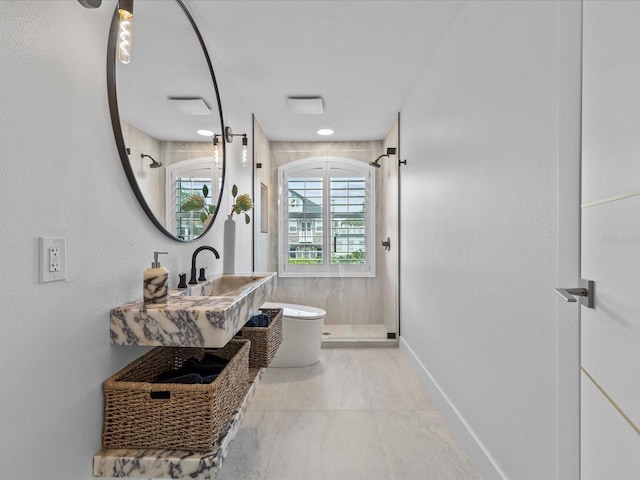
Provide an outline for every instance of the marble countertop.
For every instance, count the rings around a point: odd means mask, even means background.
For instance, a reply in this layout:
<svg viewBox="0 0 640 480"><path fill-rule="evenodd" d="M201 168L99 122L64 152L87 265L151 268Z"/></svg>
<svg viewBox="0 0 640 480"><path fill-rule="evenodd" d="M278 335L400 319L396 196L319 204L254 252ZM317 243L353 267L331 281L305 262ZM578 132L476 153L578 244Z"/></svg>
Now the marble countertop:
<svg viewBox="0 0 640 480"><path fill-rule="evenodd" d="M240 286L224 291L217 295L206 295L221 277L215 278L184 290L172 290L167 303L145 305L142 299L121 305L111 310L110 317L110 327L111 343L115 345L174 346L219 348L225 345L260 307L264 303L270 300L275 287L277 275L273 272L236 275L251 280Z"/></svg>

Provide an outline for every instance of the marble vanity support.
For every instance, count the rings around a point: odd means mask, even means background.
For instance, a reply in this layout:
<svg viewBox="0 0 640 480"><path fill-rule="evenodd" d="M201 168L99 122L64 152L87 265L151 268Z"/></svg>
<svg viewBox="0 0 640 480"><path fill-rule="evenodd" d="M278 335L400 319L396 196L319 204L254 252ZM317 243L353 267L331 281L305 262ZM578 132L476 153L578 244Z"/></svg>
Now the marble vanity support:
<svg viewBox="0 0 640 480"><path fill-rule="evenodd" d="M205 296L195 295L188 296L178 291L172 292L166 304L145 305L142 299L119 306L111 310L110 319L110 329L111 343L115 345L174 346L183 346L217 348L223 347L242 327L246 322L263 304L271 299L275 287L276 277L275 273L269 273L244 288L218 295ZM208 282L192 288L205 288Z"/></svg>
<svg viewBox="0 0 640 480"><path fill-rule="evenodd" d="M198 480L214 480L223 460L227 456L231 442L236 435L246 411L253 398L257 386L262 377L264 369L255 371L255 377L249 385L244 399L238 410L234 415L229 423L226 431L213 451L205 453L182 451L160 450L128 450L124 449L110 450L101 450L94 456L93 469L94 477L164 478L188 478Z"/></svg>

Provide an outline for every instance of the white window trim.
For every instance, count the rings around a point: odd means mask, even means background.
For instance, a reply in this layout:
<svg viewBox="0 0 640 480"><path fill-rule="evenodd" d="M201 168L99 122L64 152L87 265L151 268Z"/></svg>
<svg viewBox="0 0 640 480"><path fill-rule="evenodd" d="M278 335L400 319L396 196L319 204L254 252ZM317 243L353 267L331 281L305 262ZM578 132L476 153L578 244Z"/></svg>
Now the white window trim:
<svg viewBox="0 0 640 480"><path fill-rule="evenodd" d="M289 163L278 168L278 235L278 273L280 277L375 277L375 252L374 248L376 235L375 212L375 169L364 162L342 157L324 156L322 157L312 157ZM329 248L331 235L330 220L330 210L324 203L329 198L330 184L328 171L331 167L346 168L351 167L365 177L366 191L366 218L367 230L365 240L365 247L368 263L355 265L331 265ZM320 265L293 265L288 263L288 230L289 226L288 207L288 178L293 174L316 167L323 169L323 255L324 263Z"/></svg>
<svg viewBox="0 0 640 480"><path fill-rule="evenodd" d="M175 230L176 218L175 206L176 198L175 184L178 176L183 172L195 169L202 168L210 169L212 182L212 192L210 192L209 202L213 203L218 201L218 195L213 186L218 184L219 180L218 166L213 157L200 157L191 159L168 165L166 169L165 186L166 195L165 212L166 224L171 226Z"/></svg>

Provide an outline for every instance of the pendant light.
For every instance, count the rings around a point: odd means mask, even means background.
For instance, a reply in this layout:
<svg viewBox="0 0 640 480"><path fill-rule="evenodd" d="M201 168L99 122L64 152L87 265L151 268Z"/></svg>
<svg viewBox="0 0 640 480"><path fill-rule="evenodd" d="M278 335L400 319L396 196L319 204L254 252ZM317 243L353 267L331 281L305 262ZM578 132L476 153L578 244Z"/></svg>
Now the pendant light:
<svg viewBox="0 0 640 480"><path fill-rule="evenodd" d="M118 45L118 60L124 64L129 64L131 57L131 41L132 31L133 9L133 0L119 0L119 22Z"/></svg>

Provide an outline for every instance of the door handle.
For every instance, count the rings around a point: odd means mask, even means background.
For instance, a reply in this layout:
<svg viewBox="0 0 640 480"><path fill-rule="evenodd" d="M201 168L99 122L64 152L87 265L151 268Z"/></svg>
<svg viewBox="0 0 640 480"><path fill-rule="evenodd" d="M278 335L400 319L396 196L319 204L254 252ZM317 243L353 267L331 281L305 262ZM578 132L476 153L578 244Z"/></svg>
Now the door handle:
<svg viewBox="0 0 640 480"><path fill-rule="evenodd" d="M589 308L594 308L595 304L595 282L590 280L582 279L579 280L579 287L575 288L557 288L553 290L568 302L576 302L579 300L581 304ZM577 296L578 300L575 300Z"/></svg>

